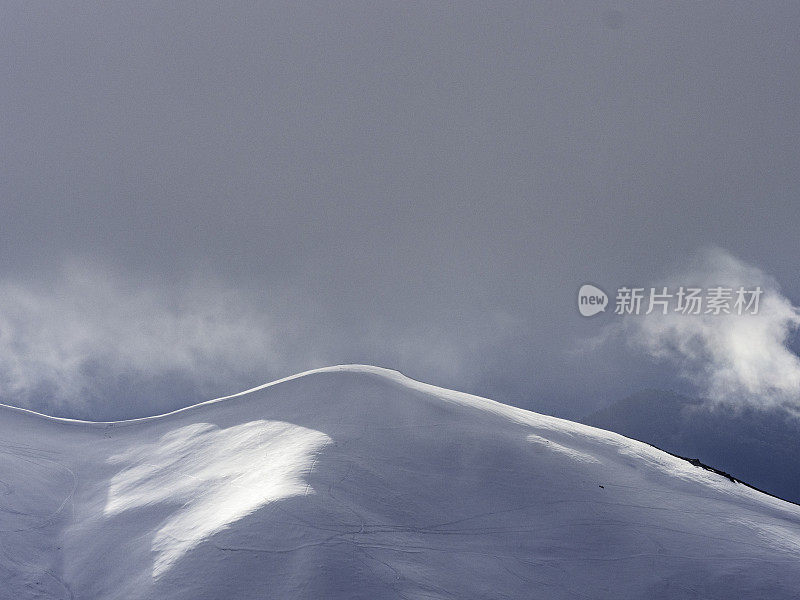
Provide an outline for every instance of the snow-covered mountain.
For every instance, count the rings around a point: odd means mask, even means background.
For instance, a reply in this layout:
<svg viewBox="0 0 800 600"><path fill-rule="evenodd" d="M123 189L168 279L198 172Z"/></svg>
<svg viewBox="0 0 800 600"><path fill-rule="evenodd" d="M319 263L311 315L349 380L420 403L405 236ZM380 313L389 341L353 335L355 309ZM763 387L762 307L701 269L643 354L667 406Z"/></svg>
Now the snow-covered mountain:
<svg viewBox="0 0 800 600"><path fill-rule="evenodd" d="M758 488L793 502L800 502L800 419L780 408L768 409L741 407L735 409L723 406L709 406L699 400L664 391L646 390L620 400L609 406L586 417L583 422L652 444L664 450L686 457L695 457L705 463L721 469Z"/></svg>
<svg viewBox="0 0 800 600"><path fill-rule="evenodd" d="M311 371L233 396L157 417L114 423L92 423L57 419L9 407L0 409L0 598L35 598L199 600L204 599L559 598L796 598L800 587L800 508L620 435L413 381L395 372L373 367L345 366Z"/></svg>

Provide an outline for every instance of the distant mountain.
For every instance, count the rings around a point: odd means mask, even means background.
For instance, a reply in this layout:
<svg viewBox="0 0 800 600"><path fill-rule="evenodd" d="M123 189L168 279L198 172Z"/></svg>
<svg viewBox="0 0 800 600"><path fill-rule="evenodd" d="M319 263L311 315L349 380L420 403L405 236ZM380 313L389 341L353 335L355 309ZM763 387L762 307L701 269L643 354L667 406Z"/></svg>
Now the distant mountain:
<svg viewBox="0 0 800 600"><path fill-rule="evenodd" d="M800 558L800 507L757 491L649 446L613 433L413 381L398 373L373 367L345 366L308 372L233 396L157 417L110 423L72 422L0 405L0 597L4 600L51 599L110 600L168 600L474 598L618 599L623 598L796 599Z"/></svg>
<svg viewBox="0 0 800 600"><path fill-rule="evenodd" d="M791 501L800 502L800 420L781 410L732 409L723 407L712 408L695 399L664 391L647 390L623 399L583 419L584 423L619 433L684 457L698 458L702 462L727 472L756 487Z"/></svg>

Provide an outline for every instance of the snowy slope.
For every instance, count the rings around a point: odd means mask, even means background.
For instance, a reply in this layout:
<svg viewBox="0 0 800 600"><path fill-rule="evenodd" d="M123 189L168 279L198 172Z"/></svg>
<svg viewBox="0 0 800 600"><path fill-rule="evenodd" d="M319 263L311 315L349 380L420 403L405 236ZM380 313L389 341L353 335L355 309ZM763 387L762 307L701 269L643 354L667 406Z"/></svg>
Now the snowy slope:
<svg viewBox="0 0 800 600"><path fill-rule="evenodd" d="M619 435L412 381L391 370L347 365L313 371L229 397L157 417L116 423L90 423L55 419L9 407L0 407L0 598L48 598L104 599L409 598L796 598L800 592L800 508L761 493Z"/></svg>
<svg viewBox="0 0 800 600"><path fill-rule="evenodd" d="M800 502L800 418L781 407L769 408L711 406L699 400L664 391L646 390L622 399L580 420L587 424L606 429L652 444L664 450L681 456L696 457L703 462L717 467L758 488L793 502Z"/></svg>

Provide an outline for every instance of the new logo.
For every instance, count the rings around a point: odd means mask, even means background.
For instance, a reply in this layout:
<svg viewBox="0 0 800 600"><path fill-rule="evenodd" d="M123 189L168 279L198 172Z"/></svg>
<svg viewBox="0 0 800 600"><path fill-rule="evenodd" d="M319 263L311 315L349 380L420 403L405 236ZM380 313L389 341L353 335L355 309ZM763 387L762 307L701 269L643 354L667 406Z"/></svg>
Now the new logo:
<svg viewBox="0 0 800 600"><path fill-rule="evenodd" d="M590 284L585 284L580 287L578 294L578 308L581 315L589 317L605 310L608 304L608 296L602 289Z"/></svg>

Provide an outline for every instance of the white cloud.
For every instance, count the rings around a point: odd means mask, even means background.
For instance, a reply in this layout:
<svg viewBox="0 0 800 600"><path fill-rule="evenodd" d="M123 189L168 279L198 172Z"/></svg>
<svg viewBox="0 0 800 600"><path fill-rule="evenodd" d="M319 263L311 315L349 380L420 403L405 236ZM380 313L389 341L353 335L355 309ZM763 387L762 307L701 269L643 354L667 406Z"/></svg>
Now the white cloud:
<svg viewBox="0 0 800 600"><path fill-rule="evenodd" d="M105 269L71 263L48 285L26 285L9 281L0 281L0 392L4 403L33 405L39 408L56 405L69 410L86 404L88 396L112 389L120 380L139 381L170 375L190 379L199 389L229 375L256 369L264 371L283 366L276 340L278 333L276 324L239 294L221 285L203 281L175 291L146 282L118 276ZM31 401L34 396L47 397L46 401Z"/></svg>
<svg viewBox="0 0 800 600"><path fill-rule="evenodd" d="M759 269L741 261L719 248L711 248L701 252L687 271L653 283L657 287L665 285L674 289L682 285L707 288L716 286L753 288L758 285L764 290L757 315L684 315L672 311L668 314L631 315L625 318L615 333L621 333L629 343L655 357L672 361L679 367L681 374L693 382L706 397L715 402L734 404L743 402L758 406L783 405L800 409L800 359L787 346L790 336L800 325L800 311L782 294L776 281Z"/></svg>
<svg viewBox="0 0 800 600"><path fill-rule="evenodd" d="M287 288L252 295L206 278L177 282L164 282L114 272L101 264L70 261L51 279L41 276L32 281L0 280L0 402L61 416L105 420L151 415L245 389L284 376L320 366L357 362L375 363L414 374L431 372L453 381L468 382L471 371L466 368L486 346L506 338L519 322L496 312L484 315L469 329L455 332L438 323L410 323L404 329L373 317L355 325L336 320L320 301Z"/></svg>

